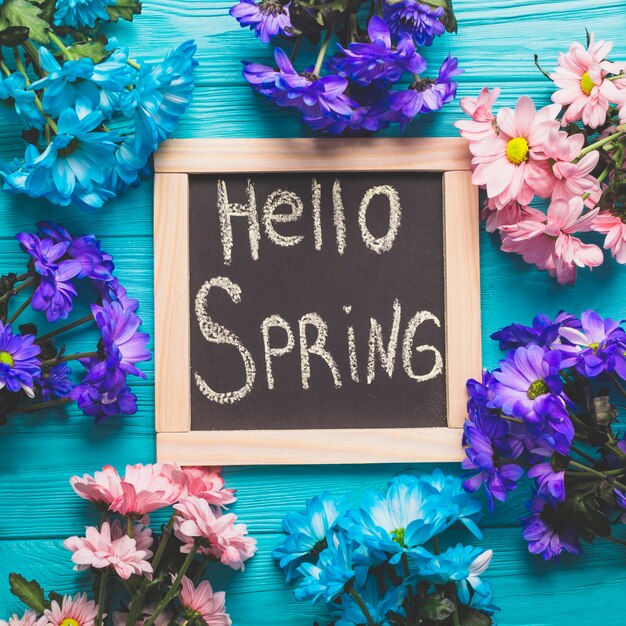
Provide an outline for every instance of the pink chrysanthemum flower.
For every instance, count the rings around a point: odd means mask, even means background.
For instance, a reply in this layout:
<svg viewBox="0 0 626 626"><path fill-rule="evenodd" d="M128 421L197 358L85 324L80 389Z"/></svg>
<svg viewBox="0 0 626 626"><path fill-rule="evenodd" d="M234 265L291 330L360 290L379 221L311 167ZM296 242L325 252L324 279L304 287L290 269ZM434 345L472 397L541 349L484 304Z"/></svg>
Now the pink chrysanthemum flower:
<svg viewBox="0 0 626 626"><path fill-rule="evenodd" d="M559 105L551 105L537 111L531 99L523 95L518 101L514 111L507 107L501 109L497 115L498 135L470 142L470 149L473 155L472 163L474 167L472 183L485 186L488 197L495 200L497 208L501 208L513 200L517 200L521 205L528 206L535 194L549 198L554 178L549 168L543 149L550 130L559 126L555 119L560 109Z"/></svg>
<svg viewBox="0 0 626 626"><path fill-rule="evenodd" d="M199 553L212 556L231 568L243 570L245 561L253 556L256 550L256 540L246 536L247 528L245 524L235 524L237 517L232 513L224 514L218 509L211 506L207 501L191 495L174 506L179 515L176 520L174 527L176 536L185 544L181 547L181 552L189 552L197 540L199 544Z"/></svg>
<svg viewBox="0 0 626 626"><path fill-rule="evenodd" d="M223 507L236 501L233 489L225 489L225 482L222 476L219 468L191 467L186 467L182 469L184 480L184 496L195 496L205 500L210 504Z"/></svg>
<svg viewBox="0 0 626 626"><path fill-rule="evenodd" d="M0 620L0 626L45 626L48 624L48 620L44 616L38 620L35 612L27 609L21 618L16 614L11 616L8 621Z"/></svg>
<svg viewBox="0 0 626 626"><path fill-rule="evenodd" d="M139 464L126 466L126 471L121 481L121 487L122 493L112 502L110 509L127 517L139 518L153 511L169 506L178 500L182 490L181 486L172 482L164 472L162 464L155 464L143 465Z"/></svg>
<svg viewBox="0 0 626 626"><path fill-rule="evenodd" d="M616 261L621 264L626 264L626 224L618 217L614 216L608 212L602 212L593 220L593 230L602 234L606 235L603 247L611 252Z"/></svg>
<svg viewBox="0 0 626 626"><path fill-rule="evenodd" d="M179 599L183 612L183 617L191 621L199 618L203 619L207 626L232 626L232 621L225 609L225 592L213 592L212 588L209 582L205 580L195 587L190 579L185 576L182 580L181 585L181 590L179 594Z"/></svg>
<svg viewBox="0 0 626 626"><path fill-rule="evenodd" d="M603 258L601 248L592 244L585 244L578 238L573 235L577 232L587 232L591 230L594 219L599 209L592 210L583 216L584 205L582 198L576 197L568 201L560 199L551 201L547 216L541 212L533 213L530 218L517 224L500 227L503 236L502 251L520 253L526 262L534 264L540 269L548 270L551 276L555 276L561 285L575 282L577 267L595 267L601 265Z"/></svg>
<svg viewBox="0 0 626 626"><path fill-rule="evenodd" d="M140 549L138 545L146 546L148 534L145 529L139 532L137 540L121 533L121 525L104 522L100 530L94 527L87 527L85 538L74 536L65 540L64 546L73 553L72 558L76 570L82 570L92 568L101 569L112 567L120 578L126 580L133 574L150 576L152 572L152 566L148 561L152 556L152 552L146 548Z"/></svg>
<svg viewBox="0 0 626 626"><path fill-rule="evenodd" d="M153 614L157 607L156 603L151 603L141 608L141 612L134 626L142 626L147 620ZM154 622L154 626L168 626L172 620L172 616L169 611L165 610L158 615ZM113 612L113 626L127 626L128 612L120 611ZM131 602L131 604L129 608L133 607Z"/></svg>
<svg viewBox="0 0 626 626"><path fill-rule="evenodd" d="M583 156L578 162L574 162L585 145L585 137L581 132L570 136L565 132L552 129L549 134L544 149L545 154L554 161L552 171L556 180L552 192L552 199L563 199L568 200L573 197L587 194L596 196L600 189L598 181L591 173L595 168L599 159L599 152L595 150Z"/></svg>
<svg viewBox="0 0 626 626"><path fill-rule="evenodd" d="M106 510L118 497L122 495L121 478L114 467L108 465L103 467L102 471L96 471L93 476L85 473L82 477L74 476L70 479L70 483L77 495L84 499L94 502L102 508Z"/></svg>
<svg viewBox="0 0 626 626"><path fill-rule="evenodd" d="M560 53L557 67L551 77L558 89L552 96L552 101L567 108L562 119L563 126L581 119L585 125L596 128L605 122L610 103L619 101L618 88L610 81L605 79L606 74L611 71L612 64L605 60L613 46L612 42L600 41L596 42L593 33L590 37L589 48L585 49L579 42L573 43L567 53Z"/></svg>
<svg viewBox="0 0 626 626"><path fill-rule="evenodd" d="M74 595L74 597L65 595L60 606L56 600L52 600L50 608L44 611L44 615L50 626L94 626L94 622L98 612L98 607L93 600L88 600L86 593Z"/></svg>
<svg viewBox="0 0 626 626"><path fill-rule="evenodd" d="M484 87L477 98L471 97L465 97L461 99L460 104L461 108L472 120L459 120L453 124L459 130L461 135L470 141L478 141L482 139L493 137L496 135L496 117L491 110L500 93L500 88L495 88L490 92L488 88Z"/></svg>
<svg viewBox="0 0 626 626"><path fill-rule="evenodd" d="M486 228L487 232L492 233L501 228L502 226L515 224L528 219L541 216L545 219L545 214L538 210L531 207L524 207L514 200L508 203L503 207L499 209L495 206L494 200L487 199L481 212L481 217L486 223Z"/></svg>

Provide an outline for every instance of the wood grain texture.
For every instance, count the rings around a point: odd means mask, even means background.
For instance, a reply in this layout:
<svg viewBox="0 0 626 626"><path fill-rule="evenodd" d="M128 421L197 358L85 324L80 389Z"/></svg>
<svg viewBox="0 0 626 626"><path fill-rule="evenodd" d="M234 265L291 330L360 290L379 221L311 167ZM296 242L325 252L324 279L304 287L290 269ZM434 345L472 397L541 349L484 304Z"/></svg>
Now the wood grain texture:
<svg viewBox="0 0 626 626"><path fill-rule="evenodd" d="M88 506L71 492L67 479L110 463L122 469L124 464L155 460L153 365L145 364L147 382L133 385L141 406L138 415L97 426L74 410L13 418L0 432L0 619L20 606L9 593L6 573L21 570L28 578L39 577L46 586L60 580L59 592L83 589L85 578L71 570L61 539L80 532L90 519ZM541 105L548 103L551 85L531 64L534 51L548 71L554 68L558 52L567 49L572 39L584 40L584 28L616 43L612 57L626 59L624 0L455 0L460 34L443 38L425 52L434 71L449 51L458 57L465 72L460 78L459 96L474 94L484 85L503 87L498 104L510 106L524 93ZM194 37L199 45L195 101L176 131L176 137L296 137L312 134L300 127L297 113L272 106L242 82L240 58L271 63L271 51L227 16L232 0L145 0L143 14L131 25L121 24L110 29L139 58L158 60L168 48ZM494 549L494 562L487 575L494 583L495 600L502 609L497 621L502 626L599 626L624 626L623 596L626 585L626 549L599 541L585 548L584 556L547 564L528 555L518 525L530 488L524 482L506 503L484 517L485 539L479 544ZM224 469L229 485L239 490L236 511L259 539L262 550L243 575L228 574L214 577L215 588L226 589L234 626L311 626L317 611L295 601L282 582L268 551L278 540L280 520L287 511L301 508L305 500L325 489L357 499L365 488L381 486L405 465L232 467ZM626 278L624 268L610 261L592 272L582 272L575 287L563 288L516 257L499 252L497 237L480 233L483 363L490 368L502 356L489 334L512 321L529 322L538 311L553 315L561 308L576 313L591 306L604 315L626 318ZM57 219L76 232L95 232L102 240L104 249L115 254L119 276L134 297L140 298L144 329L152 333L152 186L148 181L101 211L90 213L0 193L0 272L11 270L22 256L13 236L41 219ZM453 136L452 122L460 115L457 101L435 115L427 115L408 126L406 135ZM19 157L23 147L17 130L0 120L0 159ZM457 464L441 465L445 471L460 472Z"/></svg>
<svg viewBox="0 0 626 626"><path fill-rule="evenodd" d="M155 424L157 432L185 432L190 430L191 419L190 396L189 269L189 226L188 221L189 183L187 174L157 174L155 178L154 195L154 261L155 283L154 287L156 368L155 375Z"/></svg>
<svg viewBox="0 0 626 626"><path fill-rule="evenodd" d="M466 415L467 396L465 384L468 379L480 377L482 362L481 352L480 285L478 192L471 182L471 172L446 172L443 177L445 209L444 214L445 249L446 361L446 375L448 395L448 425L453 428L462 428Z"/></svg>

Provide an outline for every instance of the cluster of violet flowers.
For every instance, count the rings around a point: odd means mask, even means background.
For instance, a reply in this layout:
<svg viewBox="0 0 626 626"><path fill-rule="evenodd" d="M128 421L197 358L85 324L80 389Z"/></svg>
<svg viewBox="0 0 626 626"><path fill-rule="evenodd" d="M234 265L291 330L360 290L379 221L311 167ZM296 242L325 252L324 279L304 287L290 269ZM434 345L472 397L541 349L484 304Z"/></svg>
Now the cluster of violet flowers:
<svg viewBox="0 0 626 626"><path fill-rule="evenodd" d="M138 62L129 57L129 51L114 38L108 39L101 29L106 23L123 19L130 20L142 9L139 0L59 0L43 3L39 0L5 0L0 2L0 90L0 113L19 130L27 145L22 158L0 163L0 173L5 191L48 200L57 205L73 204L88 209L99 208L107 201L118 196L150 173L149 158L160 143L170 135L189 105L192 96L195 44L190 40L168 53L160 63Z"/></svg>
<svg viewBox="0 0 626 626"><path fill-rule="evenodd" d="M5 421L9 414L39 411L74 401L83 412L99 421L109 416L134 414L137 410L136 397L128 386L128 376L146 378L136 365L151 358L147 345L150 336L138 330L142 322L137 314L138 302L129 296L114 274L114 259L101 248L100 243L93 235L73 236L63 226L48 222L39 222L37 233L21 233L16 236L21 248L28 256L27 270L20 274L12 273L0 276L0 419ZM97 346L91 352L71 352L60 339L75 328L87 324L96 325L99 335ZM83 291L89 302L89 313L66 324L59 323L75 311L75 304L83 284L88 288ZM29 321L18 326L18 319L26 312L43 314L51 330L41 333L37 325ZM80 380L74 381L73 362L80 363Z"/></svg>
<svg viewBox="0 0 626 626"><path fill-rule="evenodd" d="M456 97L457 84L454 79L460 72L457 59L449 57L442 64L437 77L429 78L422 76L427 68L426 60L418 53L418 47L428 46L447 30L457 32L451 3L446 0L356 0L327 0L314 4L302 0L241 0L229 10L242 27L249 26L264 44L275 38L294 42L290 57L280 46L275 49L276 68L257 63L244 62L243 76L257 92L269 98L278 106L296 108L301 112L303 124L334 135L374 133L396 123L404 127L417 116L439 110ZM315 45L321 42L315 64L298 71L294 66L304 38ZM337 51L326 60L333 35L338 38ZM364 23L363 5L371 7Z"/></svg>
<svg viewBox="0 0 626 626"><path fill-rule="evenodd" d="M244 570L244 563L256 552L256 541L247 535L246 524L237 523L236 514L226 512L226 506L236 501L234 491L227 488L219 470L199 467L182 468L174 464L128 465L123 476L109 465L91 475L73 476L70 482L77 495L91 502L101 514L100 524L86 528L85 536L71 536L64 543L77 570L89 570L93 576L93 599L86 593L63 596L51 591L47 596L39 584L14 573L9 576L12 593L29 607L22 616L15 615L8 621L11 626L184 626L231 626L232 622L225 608L225 592L214 592L209 580L202 580L208 562L218 562L235 570ZM170 519L158 532L152 529L149 514L170 509ZM0 626L7 626L7 622L0 621Z"/></svg>
<svg viewBox="0 0 626 626"><path fill-rule="evenodd" d="M445 534L451 527L460 525L480 539L482 535L475 521L481 510L481 504L465 492L460 478L448 476L437 470L430 474L401 474L392 479L385 490L370 490L365 493L360 506L354 507L345 499L335 499L328 491L308 500L304 510L287 514L283 521L284 541L272 551L288 581L296 583L295 596L297 600L326 604L332 626L415 626L489 625L496 623L493 614L499 609L493 604L490 584L482 576L490 564L493 551L462 544L452 544Z"/></svg>
<svg viewBox="0 0 626 626"><path fill-rule="evenodd" d="M487 197L483 213L488 232L498 231L502 240L502 250L519 254L529 263L557 278L560 284L574 283L579 267L598 267L605 260L601 248L593 242L585 242L577 235L593 231L605 235L604 246L620 264L626 263L626 170L624 159L626 144L626 63L609 61L612 42L598 41L591 34L586 48L579 42L573 43L568 52L560 54L556 70L551 74L543 73L555 84L551 105L538 110L528 96L520 97L514 110L504 107L495 115L491 110L499 94L499 88L490 91L485 87L478 97L462 98L461 107L471 119L455 122L462 136L469 140L472 154L473 182L485 189ZM535 198L548 199L547 212L531 205Z"/></svg>
<svg viewBox="0 0 626 626"><path fill-rule="evenodd" d="M522 520L523 532L530 552L551 560L563 552L581 554L581 539L591 543L597 536L626 546L626 532L619 532L626 519L626 434L620 433L618 408L611 396L618 393L626 397L626 333L618 322L588 310L578 317L562 312L553 320L545 315L537 315L530 326L512 324L491 335L508 354L495 370L483 372L482 381L470 380L467 385L470 397L464 433L466 456L462 466L471 472L463 486L472 493L484 485L492 511L495 500L504 501L525 474L534 481L531 499L526 503L530 514Z"/></svg>

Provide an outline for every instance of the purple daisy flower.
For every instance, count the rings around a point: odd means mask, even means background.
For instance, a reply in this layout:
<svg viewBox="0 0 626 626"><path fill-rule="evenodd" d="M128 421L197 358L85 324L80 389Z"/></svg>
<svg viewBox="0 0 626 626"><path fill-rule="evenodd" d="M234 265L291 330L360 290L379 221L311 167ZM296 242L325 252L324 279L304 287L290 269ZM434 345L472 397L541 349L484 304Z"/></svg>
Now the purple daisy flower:
<svg viewBox="0 0 626 626"><path fill-rule="evenodd" d="M30 397L34 397L33 383L41 374L40 362L37 357L42 349L34 343L35 339L34 335L26 335L14 334L10 326L3 324L0 320L0 389L6 388L11 392L16 393L22 390Z"/></svg>
<svg viewBox="0 0 626 626"><path fill-rule="evenodd" d="M423 79L414 81L407 90L396 92L391 96L390 105L393 110L401 112L404 118L403 123L405 125L419 114L437 111L455 98L458 84L452 79L463 72L458 69L458 60L449 56L441 66L437 80Z"/></svg>
<svg viewBox="0 0 626 626"><path fill-rule="evenodd" d="M441 7L433 7L415 0L404 0L393 4L384 3L384 14L390 25L392 33L397 37L408 36L414 38L417 46L428 46L432 44L435 37L445 32L445 27L441 21L445 10Z"/></svg>
<svg viewBox="0 0 626 626"><path fill-rule="evenodd" d="M122 415L134 415L137 410L136 397L124 383L110 386L103 377L101 380L92 382L84 381L70 392L70 398L75 401L84 414L94 418L97 423L108 417Z"/></svg>
<svg viewBox="0 0 626 626"><path fill-rule="evenodd" d="M27 233L21 233L15 236L20 243L21 248L33 258L35 271L41 276L40 282L33 295L32 305L34 310L45 312L48 321L53 322L67 317L72 309L73 301L76 291L70 281L80 273L82 268L78 261L66 258L69 242L65 241L56 243L52 240Z"/></svg>
<svg viewBox="0 0 626 626"><path fill-rule="evenodd" d="M504 351L527 345L531 343L535 343L541 346L550 347L556 342L559 337L559 328L564 325L574 328L580 327L580 323L576 317L564 312L560 312L554 320L543 314L539 314L533 319L531 327L520 324L511 324L492 334L490 338L499 342L500 349Z"/></svg>
<svg viewBox="0 0 626 626"><path fill-rule="evenodd" d="M531 554L541 554L545 561L557 556L564 551L574 554L581 554L582 550L578 535L567 525L563 515L551 504L547 500L535 495L526 505L532 514L522 519L523 536L528 542L528 549Z"/></svg>
<svg viewBox="0 0 626 626"><path fill-rule="evenodd" d="M508 436L508 424L498 416L484 412L476 411L470 414L469 418L464 425L463 443L466 447L467 458L462 461L462 468L469 470L478 470L478 472L466 480L463 485L467 491L476 492L483 484L488 497L490 510L494 510L494 498L500 501L505 501L508 493L517 487L517 481L523 476L523 469L514 463L502 463L501 456L513 456Z"/></svg>
<svg viewBox="0 0 626 626"><path fill-rule="evenodd" d="M565 471L568 459L557 454L557 459L551 462L539 463L533 466L527 473L528 477L534 478L536 482L538 495L547 497L553 502L563 502L565 498Z"/></svg>
<svg viewBox="0 0 626 626"><path fill-rule="evenodd" d="M240 2L232 7L229 12L231 16L237 19L241 27L249 26L263 43L267 43L274 37L280 34L288 37L292 36L291 30L292 26L289 11L289 3L284 4L277 0L262 0L258 4L253 0L240 0Z"/></svg>
<svg viewBox="0 0 626 626"><path fill-rule="evenodd" d="M566 342L558 347L563 356L563 367L575 367L581 375L593 378L610 369L614 363L613 356L617 350L623 354L626 347L626 335L617 322L609 318L604 319L594 311L589 310L582 312L580 328L573 328L566 325L559 329L559 334Z"/></svg>
<svg viewBox="0 0 626 626"><path fill-rule="evenodd" d="M352 42L347 49L339 46L345 56L334 58L333 66L340 76L350 78L360 85L365 86L375 81L382 81L388 83L395 83L401 78L404 72L418 74L424 71L428 65L422 56L417 53L413 40L408 37L402 38L395 49L392 46L389 28L383 19L378 16L373 16L370 20L368 26L368 33L371 43Z"/></svg>
<svg viewBox="0 0 626 626"><path fill-rule="evenodd" d="M67 397L72 388L71 381L71 367L66 363L61 363L51 368L41 376L38 382L40 386L43 401L49 401L55 398Z"/></svg>

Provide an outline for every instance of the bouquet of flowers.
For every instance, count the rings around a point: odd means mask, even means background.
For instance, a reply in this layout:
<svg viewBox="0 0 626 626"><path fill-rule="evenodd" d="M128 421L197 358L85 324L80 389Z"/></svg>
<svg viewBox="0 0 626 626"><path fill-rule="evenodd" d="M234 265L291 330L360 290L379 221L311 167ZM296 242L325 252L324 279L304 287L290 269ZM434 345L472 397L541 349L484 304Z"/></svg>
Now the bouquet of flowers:
<svg viewBox="0 0 626 626"><path fill-rule="evenodd" d="M287 582L297 581L296 600L326 603L331 617L329 624L333 626L488 626L496 623L492 615L499 609L492 603L490 584L481 577L491 561L493 551L459 544L448 547L440 544L445 538L445 531L459 523L480 538L481 534L474 520L481 510L480 504L463 491L461 480L436 470L432 475L403 474L392 479L385 491L367 491L360 507L352 507L344 500L335 500L328 491L307 501L305 510L288 514L282 522L286 537L273 553L286 575Z"/></svg>
<svg viewBox="0 0 626 626"><path fill-rule="evenodd" d="M470 380L467 385L470 397L464 435L467 456L462 466L473 473L463 484L472 493L483 485L493 511L494 499L505 501L524 474L535 480L532 496L527 504L530 514L521 521L530 552L549 560L564 551L581 554L581 539L591 543L597 536L626 546L626 534L615 536L620 523L626 523L626 436L619 432L617 407L612 398L615 392L626 396L626 333L617 322L588 309L579 318L562 312L553 320L544 315L537 315L530 326L513 324L491 335L508 354L492 372L484 371L482 381Z"/></svg>
<svg viewBox="0 0 626 626"><path fill-rule="evenodd" d="M11 592L30 608L22 617L14 615L9 622L13 626L154 626L182 625L197 626L230 626L232 622L225 609L225 593L214 592L209 581L199 582L208 562L218 562L235 570L244 570L244 561L254 556L257 541L247 536L246 525L237 522L237 515L224 512L225 506L236 501L233 489L226 489L219 471L196 467L184 468L172 464L128 465L124 477L109 465L93 475L74 476L70 482L77 495L92 502L102 516L99 525L87 527L85 537L69 537L63 544L71 553L76 570L90 570L94 577L93 600L85 593L63 597L53 591L46 594L37 581L28 581L18 574L10 574ZM159 534L151 528L148 514L171 507L173 512Z"/></svg>
<svg viewBox="0 0 626 626"><path fill-rule="evenodd" d="M32 412L75 401L83 412L99 421L108 416L133 414L137 411L136 398L127 385L128 376L145 377L136 365L151 358L147 345L150 336L138 330L142 320L135 314L139 303L130 297L114 275L114 258L101 249L99 241L92 235L74 237L62 226L49 222L40 222L38 234L20 233L17 238L22 249L29 257L24 273L10 273L0 277L0 419L4 422L10 413ZM88 288L83 292L90 303L88 314L40 334L38 326L30 322L17 326L18 319L25 311L42 313L46 322L54 324L72 314L78 293L77 288L84 284ZM94 351L69 352L65 343L59 343L59 336L81 325L94 323L100 335ZM71 363L78 361L83 373L79 383L73 382Z"/></svg>
<svg viewBox="0 0 626 626"><path fill-rule="evenodd" d="M170 135L192 99L195 44L191 40L169 52L161 63L140 63L130 58L129 51L114 38L108 39L101 29L106 23L132 19L142 9L138 0L0 0L0 109L16 127L22 129L22 137L27 144L23 158L0 164L5 191L36 197L44 197L56 204L96 208L138 183L141 177L149 174L148 160L158 144Z"/></svg>
<svg viewBox="0 0 626 626"><path fill-rule="evenodd" d="M264 44L275 38L293 42L291 56L287 55L282 48L276 48L274 54L277 68L255 63L244 62L243 76L257 92L267 97L279 106L296 108L301 111L303 123L315 129L336 135L344 133L374 133L396 122L404 128L417 115L437 111L455 98L457 85L454 79L460 72L457 59L448 57L442 64L437 77L430 78L422 77L428 66L417 47L430 46L436 37L447 31L457 32L451 0L323 0L317 3L301 0L241 0L229 11L243 27L249 26ZM294 65L304 39L315 45L321 41L315 64L296 71ZM339 39L336 52L326 60L328 50L333 34Z"/></svg>
<svg viewBox="0 0 626 626"><path fill-rule="evenodd" d="M531 99L525 95L518 100L515 110L505 107L495 114L491 110L499 94L499 89L489 90L485 87L477 98L462 98L461 106L471 119L455 123L462 136L469 140L472 154L473 182L485 189L487 197L483 213L488 232L500 231L503 251L518 253L529 263L557 278L559 284L574 283L578 267L597 267L603 263L604 255L597 245L582 240L576 235L593 231L605 235L604 246L620 264L626 263L626 169L624 161L626 142L626 62L613 62L607 58L612 48L612 42L596 41L591 34L586 48L578 42L573 43L568 52L560 54L557 69L551 74L543 73L554 82L553 104L537 111ZM535 197L549 200L547 212L531 205Z"/></svg>

